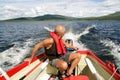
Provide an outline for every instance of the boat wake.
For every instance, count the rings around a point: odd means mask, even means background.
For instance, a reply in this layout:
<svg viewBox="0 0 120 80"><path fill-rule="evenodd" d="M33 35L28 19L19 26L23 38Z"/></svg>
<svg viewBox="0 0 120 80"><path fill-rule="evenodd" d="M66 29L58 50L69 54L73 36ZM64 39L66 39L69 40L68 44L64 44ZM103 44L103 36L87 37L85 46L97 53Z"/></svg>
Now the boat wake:
<svg viewBox="0 0 120 80"><path fill-rule="evenodd" d="M23 61L24 58L29 54L30 54L32 48L30 47L33 46L33 42L34 44L33 40L29 39L27 41L22 43L18 42L13 43L14 45L14 46L0 53L0 57L1 61L0 62L0 66L3 70L7 70L18 64Z"/></svg>
<svg viewBox="0 0 120 80"><path fill-rule="evenodd" d="M106 47L110 47L110 51L111 49L110 54L114 55L115 60L117 60L116 65L120 67L120 44L116 43L115 43L109 39L105 39L107 40L101 40L101 44L102 42Z"/></svg>
<svg viewBox="0 0 120 80"><path fill-rule="evenodd" d="M44 26L44 29L50 32L53 31L55 30L48 27Z"/></svg>
<svg viewBox="0 0 120 80"><path fill-rule="evenodd" d="M85 29L82 33L78 34L79 38L80 37L89 33L90 33L90 30L96 27L96 25L92 25L90 26L89 26L86 28Z"/></svg>

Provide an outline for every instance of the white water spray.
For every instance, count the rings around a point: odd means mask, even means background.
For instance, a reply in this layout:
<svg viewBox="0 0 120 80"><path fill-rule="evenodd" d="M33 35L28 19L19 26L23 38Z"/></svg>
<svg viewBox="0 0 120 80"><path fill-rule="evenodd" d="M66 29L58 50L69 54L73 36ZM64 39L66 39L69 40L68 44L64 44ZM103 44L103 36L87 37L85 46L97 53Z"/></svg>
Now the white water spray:
<svg viewBox="0 0 120 80"><path fill-rule="evenodd" d="M55 30L48 27L44 26L44 29L50 32L53 31Z"/></svg>
<svg viewBox="0 0 120 80"><path fill-rule="evenodd" d="M111 48L111 54L113 55L120 60L120 45L118 44L116 44L112 41L108 39L104 40L101 40L101 44L102 43L106 46Z"/></svg>
<svg viewBox="0 0 120 80"><path fill-rule="evenodd" d="M18 42L12 43L15 44L14 46L9 49L6 50L0 53L0 60L1 58L0 63L0 67L2 67L2 69L7 70L18 64L24 59L26 55L30 54L32 48L29 46L33 45L33 40L29 39L27 40L25 40L27 41L22 43L22 44Z"/></svg>
<svg viewBox="0 0 120 80"><path fill-rule="evenodd" d="M85 35L89 33L89 30L96 27L96 25L91 25L93 26L88 26L83 32L79 34L79 38L80 37L83 35Z"/></svg>
<svg viewBox="0 0 120 80"><path fill-rule="evenodd" d="M101 40L101 44L102 43L106 46L111 48L110 54L111 54L119 61L120 61L120 44L117 44L112 41L108 39L104 40ZM117 64L120 68L120 62L116 62L118 63Z"/></svg>

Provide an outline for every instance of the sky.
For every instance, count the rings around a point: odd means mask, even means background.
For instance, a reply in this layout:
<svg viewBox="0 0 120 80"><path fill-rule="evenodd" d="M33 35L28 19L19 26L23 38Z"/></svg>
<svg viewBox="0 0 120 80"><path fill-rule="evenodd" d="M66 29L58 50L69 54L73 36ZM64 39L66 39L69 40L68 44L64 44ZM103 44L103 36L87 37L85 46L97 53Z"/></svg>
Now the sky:
<svg viewBox="0 0 120 80"><path fill-rule="evenodd" d="M113 13L117 11L120 11L120 0L0 0L0 20L4 20L9 19L21 17L30 17L41 16L47 14L55 14L68 16L75 17L81 17L79 18L88 17L93 17L107 15Z"/></svg>

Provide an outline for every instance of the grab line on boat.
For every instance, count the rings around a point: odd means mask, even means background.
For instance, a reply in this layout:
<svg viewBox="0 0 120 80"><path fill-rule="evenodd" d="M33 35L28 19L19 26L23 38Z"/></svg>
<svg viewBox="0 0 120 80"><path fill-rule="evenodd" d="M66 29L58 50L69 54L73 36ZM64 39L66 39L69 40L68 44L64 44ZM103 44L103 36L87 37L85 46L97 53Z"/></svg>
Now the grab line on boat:
<svg viewBox="0 0 120 80"><path fill-rule="evenodd" d="M120 67L117 67L112 75L109 79L110 80L112 79L116 72Z"/></svg>

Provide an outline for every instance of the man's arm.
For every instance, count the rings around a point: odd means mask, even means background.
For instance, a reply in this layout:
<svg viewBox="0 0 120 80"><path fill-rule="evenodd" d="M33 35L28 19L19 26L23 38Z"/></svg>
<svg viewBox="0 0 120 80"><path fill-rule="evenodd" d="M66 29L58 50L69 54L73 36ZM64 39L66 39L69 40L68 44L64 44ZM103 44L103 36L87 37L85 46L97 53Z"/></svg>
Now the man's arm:
<svg viewBox="0 0 120 80"><path fill-rule="evenodd" d="M46 47L51 44L51 39L49 38L47 39L46 39L35 45L32 51L31 56L30 58L25 59L25 61L29 61L29 65L30 64L34 56L40 48Z"/></svg>
<svg viewBox="0 0 120 80"><path fill-rule="evenodd" d="M35 45L32 51L30 59L32 60L34 56L40 48L44 47L44 41L41 42Z"/></svg>
<svg viewBox="0 0 120 80"><path fill-rule="evenodd" d="M71 45L67 43L63 40L63 43L66 47L71 48L77 51L78 49L78 48Z"/></svg>

